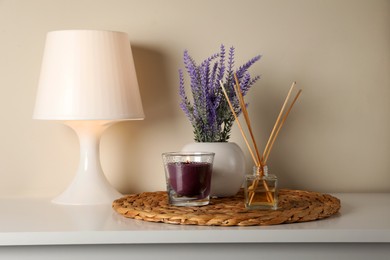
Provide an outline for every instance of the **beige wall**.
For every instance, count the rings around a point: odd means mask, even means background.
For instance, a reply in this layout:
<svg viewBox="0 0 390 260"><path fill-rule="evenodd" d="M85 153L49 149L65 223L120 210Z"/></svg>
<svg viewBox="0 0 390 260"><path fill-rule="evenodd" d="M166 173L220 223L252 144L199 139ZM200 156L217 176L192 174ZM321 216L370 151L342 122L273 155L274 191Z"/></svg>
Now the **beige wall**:
<svg viewBox="0 0 390 260"><path fill-rule="evenodd" d="M349 192L390 191L390 55L390 1L329 0L263 1L254 0L238 1L226 0L210 1L174 0L162 1L114 0L62 0L0 0L0 112L1 116L0 177L0 197L27 196L54 196L66 187L74 175L78 162L78 141L72 131L57 123L31 120L46 31L63 29L107 29L127 32L131 39L146 119L118 124L107 130L102 140L101 157L103 167L112 184L123 193L165 189L160 153L177 150L192 140L192 128L179 108L177 68L182 67L182 51L187 48L198 61L217 51L221 43L236 47L237 65L259 53L264 57L251 70L253 74L261 74L262 78L249 94L250 113L260 146L263 146L291 82L296 80L304 92L283 129L271 156L270 169L280 177L282 186L326 192ZM242 147L251 163L239 131L235 127L231 140Z"/></svg>

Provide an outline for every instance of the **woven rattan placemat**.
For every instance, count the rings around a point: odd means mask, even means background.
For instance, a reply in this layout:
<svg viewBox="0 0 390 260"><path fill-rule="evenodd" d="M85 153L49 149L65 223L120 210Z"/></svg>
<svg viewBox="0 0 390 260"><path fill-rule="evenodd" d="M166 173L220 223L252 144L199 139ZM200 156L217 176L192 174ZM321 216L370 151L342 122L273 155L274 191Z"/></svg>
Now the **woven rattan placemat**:
<svg viewBox="0 0 390 260"><path fill-rule="evenodd" d="M146 192L132 195L128 195L114 201L112 206L115 211L124 216L130 218L153 222L159 222L172 224L195 225L220 226L245 226L282 224L311 221L321 219L337 214L341 206L339 199L331 195L299 190L292 190L284 189L279 191L279 197L278 210L247 210L244 205L244 197L242 192L233 197L219 198L212 198L209 205L200 207L187 207L169 206L167 199L167 194L165 191L153 192Z"/></svg>

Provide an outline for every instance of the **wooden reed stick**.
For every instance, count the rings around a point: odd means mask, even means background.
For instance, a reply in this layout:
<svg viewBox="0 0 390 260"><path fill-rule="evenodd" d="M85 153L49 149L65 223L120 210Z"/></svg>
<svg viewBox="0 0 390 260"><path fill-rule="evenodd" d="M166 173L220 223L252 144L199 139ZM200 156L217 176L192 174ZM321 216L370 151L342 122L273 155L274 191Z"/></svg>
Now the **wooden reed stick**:
<svg viewBox="0 0 390 260"><path fill-rule="evenodd" d="M226 99L238 125L242 135L253 159L257 167L260 167L261 171L258 175L262 175L263 171L261 160L255 140L252 132L251 136L255 147L257 156L257 161L254 155L251 147L242 128L241 124L235 112L228 96L226 90L223 85L222 81L219 81ZM242 95L239 84L236 74L234 74L236 81L236 93L238 98L239 98L241 110L242 110L247 124L248 129L252 130L248 113L246 109L245 102ZM263 184L266 190L266 195L269 202L273 203L274 200L267 184L264 180ZM252 185L253 190L250 194L250 201L252 201L255 194L255 190L258 184L257 179Z"/></svg>
<svg viewBox="0 0 390 260"><path fill-rule="evenodd" d="M276 121L273 128L266 145L263 154L263 161L266 154L269 154L268 149L269 151L270 145L271 143L275 134L280 121L283 114L285 108L291 95L292 91L295 86L296 82L293 82L287 95L281 109Z"/></svg>
<svg viewBox="0 0 390 260"><path fill-rule="evenodd" d="M235 87L235 91L240 103L241 109L245 119L247 127L251 137L255 150L259 165L255 165L260 168L260 171L257 171L256 174L263 177L264 173L262 159L259 152L253 133L250 120L248 111L247 111L245 102L241 89L236 73L234 73L235 83L236 81ZM249 193L249 198L250 196L249 203L251 203L252 202L255 194L255 189L257 188L258 184L258 180L256 179L252 184L250 188L252 189ZM265 187L267 200L272 203L273 203L273 199L272 195L269 190L267 183L263 180L263 186Z"/></svg>
<svg viewBox="0 0 390 260"><path fill-rule="evenodd" d="M271 151L275 141L282 127L293 107L296 101L300 95L302 91L303 90L299 90L291 104L288 109L284 116L283 116L282 120L278 126L274 136L273 137L270 143L269 149L268 149L266 154L263 157L264 164L266 163L269 157L269 155Z"/></svg>
<svg viewBox="0 0 390 260"><path fill-rule="evenodd" d="M253 160L256 166L260 165L256 158L247 139L240 122L236 114L228 96L225 88L223 85L222 81L220 81L220 84L226 99L233 115L235 119L243 137L246 144Z"/></svg>
<svg viewBox="0 0 390 260"><path fill-rule="evenodd" d="M282 117L284 111L290 97L293 89L295 86L296 82L293 82L292 86L291 86L280 112L274 126L266 146L263 153L263 157L261 161L262 161L263 165L266 165L268 159L273 146L278 135L283 125L292 109L293 106L300 95L302 91L303 90L299 90L290 106L287 111L285 115ZM258 184L257 182L253 184L251 188L254 190ZM250 193L250 201L252 201L254 196L253 192L251 195ZM266 184L263 180L263 184L266 185ZM266 189L268 194L269 189Z"/></svg>
<svg viewBox="0 0 390 260"><path fill-rule="evenodd" d="M263 170L263 165L262 161L253 133L249 116L244 99L241 89L236 73L234 73L235 83L236 81L235 88L236 94L240 102L242 111L245 119L248 130L254 146L258 162L259 162L259 165L258 166ZM263 171L261 171L261 175L263 172Z"/></svg>
<svg viewBox="0 0 390 260"><path fill-rule="evenodd" d="M290 112L291 112L292 108L300 95L302 91L303 90L299 90L295 97L284 116L282 117L286 104L287 104L293 88L294 88L295 84L295 82L294 81L287 96L284 103L280 113L277 119L272 132L268 141L265 149L263 155L263 164L266 165L268 159L273 146L278 135ZM251 196L251 200L253 199ZM253 193L252 196L254 195Z"/></svg>
<svg viewBox="0 0 390 260"><path fill-rule="evenodd" d="M303 90L299 90L284 116L283 115L285 109L291 95L292 91L295 86L296 82L293 82L287 95L282 107L269 138L266 146L263 153L263 157L259 161L264 165L266 164L273 146L277 137L291 110ZM241 93L238 80L236 74L235 76L236 84L236 91L239 98L243 113L247 121L247 125L250 132L251 132L250 121L247 112L244 100ZM255 180L250 187L251 192L249 194L250 197L249 202L250 204L252 202L254 197L256 188L258 184L258 180ZM263 179L263 184L266 190L267 200L273 202L273 198L269 190L267 183ZM255 144L254 138L252 140Z"/></svg>

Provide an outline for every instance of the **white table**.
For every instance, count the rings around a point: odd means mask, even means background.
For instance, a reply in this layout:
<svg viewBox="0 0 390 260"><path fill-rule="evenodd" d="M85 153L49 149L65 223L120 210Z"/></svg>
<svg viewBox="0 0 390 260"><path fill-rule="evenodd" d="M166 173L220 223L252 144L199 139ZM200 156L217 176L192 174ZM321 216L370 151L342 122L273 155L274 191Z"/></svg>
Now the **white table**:
<svg viewBox="0 0 390 260"><path fill-rule="evenodd" d="M327 219L311 222L261 227L215 227L189 226L153 223L123 218L112 210L110 205L90 206L67 206L52 204L49 199L0 199L0 259L84 259L88 256L94 259L134 259L139 256L143 259L235 259L245 257L252 259L281 259L285 257L292 259L390 259L390 193L368 194L332 194L341 200L342 206L340 214Z"/></svg>

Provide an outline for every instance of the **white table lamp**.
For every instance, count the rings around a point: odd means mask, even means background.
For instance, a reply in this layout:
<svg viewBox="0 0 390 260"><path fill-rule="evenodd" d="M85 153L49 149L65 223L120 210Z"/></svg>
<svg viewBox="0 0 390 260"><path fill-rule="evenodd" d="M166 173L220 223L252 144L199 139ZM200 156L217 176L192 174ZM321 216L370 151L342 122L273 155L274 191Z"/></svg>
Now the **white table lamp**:
<svg viewBox="0 0 390 260"><path fill-rule="evenodd" d="M62 194L53 200L54 203L76 205L83 205L109 203L122 195L108 183L101 168L99 156L99 147L101 135L106 128L116 122L126 120L142 120L144 115L130 44L127 34L119 32L88 30L67 30L49 32L47 35L33 119L60 121L71 127L77 133L80 143L80 163L78 171L72 183Z"/></svg>

